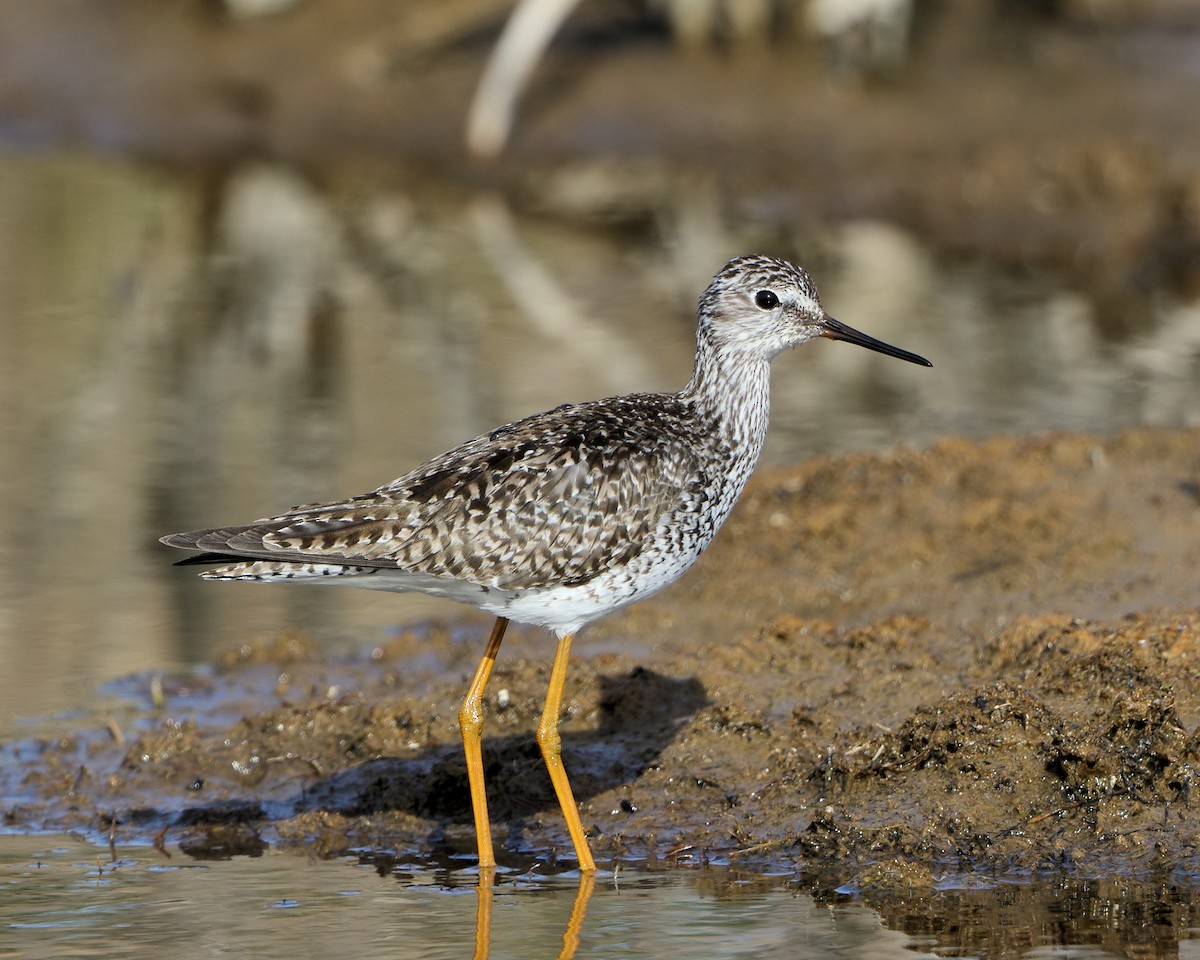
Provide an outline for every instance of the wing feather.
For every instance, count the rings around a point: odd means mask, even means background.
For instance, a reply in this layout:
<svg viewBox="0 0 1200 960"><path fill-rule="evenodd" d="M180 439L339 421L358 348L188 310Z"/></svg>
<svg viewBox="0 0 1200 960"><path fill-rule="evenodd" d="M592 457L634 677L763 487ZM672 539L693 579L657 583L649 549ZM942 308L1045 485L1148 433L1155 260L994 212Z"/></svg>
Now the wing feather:
<svg viewBox="0 0 1200 960"><path fill-rule="evenodd" d="M557 409L531 417L472 440L369 494L336 503L306 505L243 527L223 527L163 537L167 544L235 558L265 559L401 569L506 589L529 589L556 583L580 584L642 552L663 519L695 502L703 481L686 424L693 422L672 395L635 395L612 400Z"/></svg>

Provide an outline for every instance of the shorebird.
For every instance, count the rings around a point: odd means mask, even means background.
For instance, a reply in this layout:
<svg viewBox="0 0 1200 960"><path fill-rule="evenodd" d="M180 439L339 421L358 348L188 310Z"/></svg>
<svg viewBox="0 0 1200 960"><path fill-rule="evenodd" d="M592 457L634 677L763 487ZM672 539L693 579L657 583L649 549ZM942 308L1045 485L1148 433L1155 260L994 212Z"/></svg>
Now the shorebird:
<svg viewBox="0 0 1200 960"><path fill-rule="evenodd" d="M178 564L217 564L201 576L224 581L338 584L400 592L417 591L466 603L497 617L459 714L481 870L495 867L481 757L484 692L509 620L549 628L558 638L545 704L536 734L582 872L596 869L561 757L558 722L573 636L586 624L672 584L694 563L729 516L760 454L768 426L770 362L783 350L821 337L848 342L927 367L930 361L845 325L827 314L806 271L785 261L760 255L732 259L716 275L699 300L697 347L692 378L678 393L640 393L563 406L524 418L468 441L370 493L335 502L304 505L247 525L212 528L162 537L169 546L202 551Z"/></svg>

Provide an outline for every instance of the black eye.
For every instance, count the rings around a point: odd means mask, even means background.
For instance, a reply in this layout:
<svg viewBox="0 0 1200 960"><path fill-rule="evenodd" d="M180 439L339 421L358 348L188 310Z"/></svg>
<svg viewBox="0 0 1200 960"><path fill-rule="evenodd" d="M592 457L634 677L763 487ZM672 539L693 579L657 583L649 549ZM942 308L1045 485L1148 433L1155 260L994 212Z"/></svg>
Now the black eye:
<svg viewBox="0 0 1200 960"><path fill-rule="evenodd" d="M769 310L775 308L780 302L778 297L773 291L764 289L757 292L755 296L755 302L760 309Z"/></svg>

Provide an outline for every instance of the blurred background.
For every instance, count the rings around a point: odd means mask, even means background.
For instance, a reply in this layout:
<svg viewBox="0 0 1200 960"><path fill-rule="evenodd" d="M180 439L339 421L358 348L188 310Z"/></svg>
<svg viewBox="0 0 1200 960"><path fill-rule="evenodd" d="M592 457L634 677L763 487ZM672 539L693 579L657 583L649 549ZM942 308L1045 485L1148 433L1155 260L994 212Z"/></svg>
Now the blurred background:
<svg viewBox="0 0 1200 960"><path fill-rule="evenodd" d="M482 430L558 403L638 389L678 389L690 372L696 297L726 258L751 251L787 256L810 268L831 315L934 360L929 372L842 345L819 344L776 361L768 460L778 465L838 451L930 444L941 436L1195 424L1200 413L1200 5L1191 0L449 0L423 3L362 0L2 0L0 33L0 734L72 705L90 684L128 672L171 669L294 623L328 645L371 646L405 623L459 611L423 598L207 584L178 569L160 534L271 514L294 504L367 491Z"/></svg>

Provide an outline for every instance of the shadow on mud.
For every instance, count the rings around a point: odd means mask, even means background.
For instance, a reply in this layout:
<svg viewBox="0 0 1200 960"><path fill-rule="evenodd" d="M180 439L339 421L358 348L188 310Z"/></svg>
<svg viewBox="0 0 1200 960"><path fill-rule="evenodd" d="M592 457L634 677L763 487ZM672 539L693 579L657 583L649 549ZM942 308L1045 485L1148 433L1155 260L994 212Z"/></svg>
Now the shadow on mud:
<svg viewBox="0 0 1200 960"><path fill-rule="evenodd" d="M575 791L582 802L624 783L633 782L650 768L683 727L710 702L697 678L673 678L638 666L627 674L599 677L600 702L599 725L593 732L564 732L563 751ZM291 809L294 817L330 813L351 819L404 813L430 822L422 846L460 848L470 838L450 828L472 823L465 762L459 744L436 744L402 756L376 757L304 783L290 801L284 801L277 809ZM485 734L483 748L490 814L494 822L506 824L509 838L520 838L524 819L548 811L557 812L557 803L532 731L489 737ZM273 819L258 800L240 799L184 808L169 826L184 830L178 846L190 857L205 860L261 855L268 845L261 832ZM120 822L161 823L164 811L130 810ZM345 851L323 842L317 846L328 856Z"/></svg>

